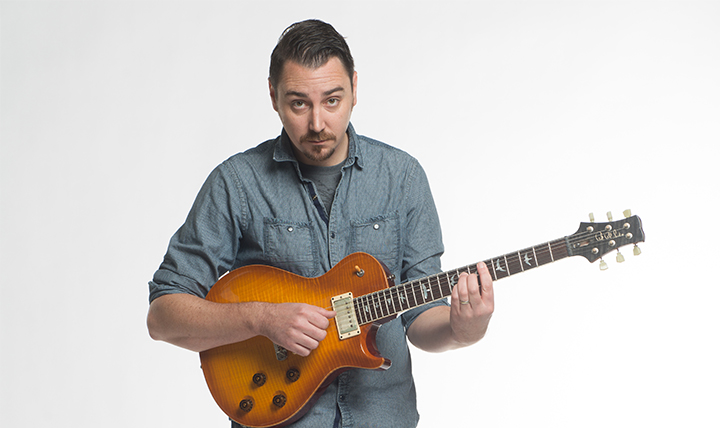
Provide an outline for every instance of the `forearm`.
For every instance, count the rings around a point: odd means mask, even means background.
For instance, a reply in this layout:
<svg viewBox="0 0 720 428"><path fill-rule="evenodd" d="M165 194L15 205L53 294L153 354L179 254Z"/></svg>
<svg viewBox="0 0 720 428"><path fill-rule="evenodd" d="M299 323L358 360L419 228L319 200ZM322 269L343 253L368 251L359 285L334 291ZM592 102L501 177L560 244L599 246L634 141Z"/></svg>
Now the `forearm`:
<svg viewBox="0 0 720 428"><path fill-rule="evenodd" d="M150 305L147 320L147 324L150 335L153 339L167 342L194 351L200 351L227 344L245 340L260 334L259 328L262 322L263 307L268 304L259 302L224 304L211 302L189 294L168 294L157 298Z"/></svg>

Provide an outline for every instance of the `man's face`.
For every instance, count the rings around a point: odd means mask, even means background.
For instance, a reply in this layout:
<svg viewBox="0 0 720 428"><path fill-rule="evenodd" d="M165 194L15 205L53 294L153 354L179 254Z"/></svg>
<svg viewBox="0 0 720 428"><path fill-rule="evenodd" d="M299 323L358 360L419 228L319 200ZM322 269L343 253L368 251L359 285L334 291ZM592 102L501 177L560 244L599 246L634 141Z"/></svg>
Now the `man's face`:
<svg viewBox="0 0 720 428"><path fill-rule="evenodd" d="M353 108L356 103L357 73L354 74L352 85L349 77L340 60L334 57L317 69L306 68L293 61L286 62L276 88L269 84L273 107L278 113L285 130L290 137L296 157L303 163L320 166L331 166L339 164L348 157L348 137L346 132Z"/></svg>

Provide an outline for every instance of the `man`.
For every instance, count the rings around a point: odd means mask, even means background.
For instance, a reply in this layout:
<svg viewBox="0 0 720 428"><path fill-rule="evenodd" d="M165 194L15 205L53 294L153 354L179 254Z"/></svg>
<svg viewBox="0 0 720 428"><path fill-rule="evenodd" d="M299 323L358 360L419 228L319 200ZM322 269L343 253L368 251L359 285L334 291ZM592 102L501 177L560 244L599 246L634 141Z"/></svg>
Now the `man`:
<svg viewBox="0 0 720 428"><path fill-rule="evenodd" d="M227 271L251 264L268 264L308 277L321 275L350 253L363 250L381 260L400 282L438 273L443 250L437 214L424 171L414 158L397 149L355 133L349 119L357 100L357 77L348 45L330 24L311 20L293 24L284 32L272 54L269 81L270 99L284 127L281 136L228 159L213 171L202 188L183 226L171 239L166 257L150 283L150 306L147 320L150 336L197 352L261 335L296 354L308 357L324 338L335 312L306 304L253 302L221 304L203 300L212 285ZM452 293L451 305L444 300L408 311L380 328L376 338L379 351L393 363L389 371L350 370L338 376L308 412L293 427L334 427L357 426L416 427L418 420L407 339L419 348L434 353L473 344L484 336L493 310L492 280L484 264L478 265L479 276L462 274Z"/></svg>

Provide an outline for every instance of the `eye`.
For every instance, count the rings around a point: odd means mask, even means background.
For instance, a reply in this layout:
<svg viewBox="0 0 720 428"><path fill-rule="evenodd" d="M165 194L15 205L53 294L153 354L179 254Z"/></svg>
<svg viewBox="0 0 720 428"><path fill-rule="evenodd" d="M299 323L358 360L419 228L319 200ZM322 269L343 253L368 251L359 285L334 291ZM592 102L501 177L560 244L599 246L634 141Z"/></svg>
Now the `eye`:
<svg viewBox="0 0 720 428"><path fill-rule="evenodd" d="M330 98L329 100L328 98L327 104L331 107L333 107L339 105L340 101L340 99L336 98Z"/></svg>

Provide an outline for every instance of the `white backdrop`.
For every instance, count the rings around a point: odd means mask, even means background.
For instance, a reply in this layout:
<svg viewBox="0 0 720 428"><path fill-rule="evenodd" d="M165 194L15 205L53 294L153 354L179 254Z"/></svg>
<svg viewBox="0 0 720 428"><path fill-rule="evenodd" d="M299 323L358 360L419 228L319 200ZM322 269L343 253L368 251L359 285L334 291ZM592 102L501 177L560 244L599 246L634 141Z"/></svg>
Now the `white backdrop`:
<svg viewBox="0 0 720 428"><path fill-rule="evenodd" d="M647 237L641 257L624 250L627 261L602 272L582 258L573 258L496 283L496 310L488 336L477 346L451 353L429 355L413 350L422 426L553 427L719 426L719 282L715 274L718 206L720 120L720 2L562 2L454 2L445 0L429 2L3 2L0 7L1 101L0 425L4 427L228 427L227 419L211 400L195 353L151 340L146 332L147 284L207 174L223 159L277 135L281 127L267 94L268 57L281 31L292 22L313 17L329 21L346 37L357 61L359 100L352 120L358 131L406 150L419 158L428 173L440 212L446 246L443 268L454 268L573 233L591 211L599 221L611 209L617 219L626 207L642 217Z"/></svg>

